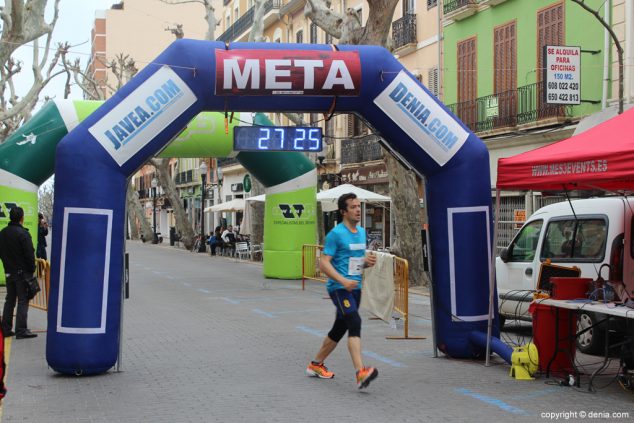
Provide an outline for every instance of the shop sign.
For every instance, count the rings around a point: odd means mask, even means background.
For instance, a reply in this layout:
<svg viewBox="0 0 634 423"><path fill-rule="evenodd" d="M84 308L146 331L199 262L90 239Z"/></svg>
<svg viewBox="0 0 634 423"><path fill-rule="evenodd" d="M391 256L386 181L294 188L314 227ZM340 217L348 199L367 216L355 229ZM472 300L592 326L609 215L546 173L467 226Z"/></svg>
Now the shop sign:
<svg viewBox="0 0 634 423"><path fill-rule="evenodd" d="M252 188L252 184L250 175L246 173L243 179L243 190L248 193L250 192Z"/></svg>
<svg viewBox="0 0 634 423"><path fill-rule="evenodd" d="M383 183L387 182L388 173L385 164L369 166L343 169L341 172L341 179L343 183L358 184L370 184Z"/></svg>

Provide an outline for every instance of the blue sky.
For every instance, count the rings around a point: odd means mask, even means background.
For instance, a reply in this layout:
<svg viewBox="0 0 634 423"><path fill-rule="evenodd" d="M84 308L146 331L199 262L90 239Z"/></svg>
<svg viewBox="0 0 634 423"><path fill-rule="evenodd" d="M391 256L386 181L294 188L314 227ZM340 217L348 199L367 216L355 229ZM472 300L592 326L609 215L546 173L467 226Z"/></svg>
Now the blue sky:
<svg viewBox="0 0 634 423"><path fill-rule="evenodd" d="M91 30L93 26L95 11L107 9L113 4L119 2L115 0L61 0L60 5L59 17L53 33L53 43L50 45L54 48L57 42L68 42L76 47L71 48L70 60L78 56L81 60L82 68L88 62L91 45L90 40ZM23 61L23 76L16 83L17 95L22 96L27 92L32 83L31 73L32 57L32 48L29 46L20 48L14 57ZM58 77L47 85L40 97L37 108L42 105L45 95L62 99L65 77ZM82 98L81 91L75 87L71 94L71 98ZM51 20L53 0L49 0L48 16L47 21ZM44 37L40 42L41 46L45 45ZM3 4L6 0L0 0Z"/></svg>

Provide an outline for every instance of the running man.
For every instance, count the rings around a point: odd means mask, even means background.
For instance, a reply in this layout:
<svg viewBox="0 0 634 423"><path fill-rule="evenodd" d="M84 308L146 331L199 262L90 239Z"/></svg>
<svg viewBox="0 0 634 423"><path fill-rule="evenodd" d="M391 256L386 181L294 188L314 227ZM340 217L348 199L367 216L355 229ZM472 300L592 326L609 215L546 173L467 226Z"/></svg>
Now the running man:
<svg viewBox="0 0 634 423"><path fill-rule="evenodd" d="M371 381L378 376L378 370L373 367L364 367L361 355L361 318L358 312L361 297L362 279L363 268L373 266L376 262L376 256L372 253L366 256L366 231L358 225L361 219L361 208L360 203L355 194L349 193L341 196L338 200L338 209L343 218L342 223L338 224L327 235L323 252L320 261L320 270L328 276L327 290L336 308L336 319L332 328L324 340L320 349L314 359L308 366L306 371L309 376L329 379L334 377L334 373L329 371L324 364L325 360L336 347L347 331L348 335L348 348L356 373L357 385L359 389L367 387Z"/></svg>

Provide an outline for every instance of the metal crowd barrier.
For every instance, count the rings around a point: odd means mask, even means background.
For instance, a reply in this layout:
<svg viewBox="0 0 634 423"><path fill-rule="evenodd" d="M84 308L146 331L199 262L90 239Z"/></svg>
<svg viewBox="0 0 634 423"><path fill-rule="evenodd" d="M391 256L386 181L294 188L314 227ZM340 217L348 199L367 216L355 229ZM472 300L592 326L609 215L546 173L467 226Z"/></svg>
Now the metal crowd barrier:
<svg viewBox="0 0 634 423"><path fill-rule="evenodd" d="M305 244L302 248L302 290L305 290L305 281L306 279L319 281L324 283L327 281L327 277L319 270L319 260L324 247L321 245L313 245Z"/></svg>
<svg viewBox="0 0 634 423"><path fill-rule="evenodd" d="M36 259L36 276L41 289L39 293L29 302L29 306L46 311L48 310L48 305L50 281L50 263L46 260L40 259Z"/></svg>
<svg viewBox="0 0 634 423"><path fill-rule="evenodd" d="M394 310L402 316L404 333L403 337L387 337L387 339L426 339L423 337L415 337L409 336L409 311L408 260L394 256L394 287L395 291L394 298ZM305 244L302 248L302 290L305 290L305 280L314 280L325 283L328 278L319 269L319 261L323 249L323 245L313 245Z"/></svg>
<svg viewBox="0 0 634 423"><path fill-rule="evenodd" d="M404 333L403 337L394 337L388 336L387 339L426 339L423 337L413 337L409 336L409 296L408 261L395 255L394 257L394 285L395 289L394 300L394 310L402 315Z"/></svg>

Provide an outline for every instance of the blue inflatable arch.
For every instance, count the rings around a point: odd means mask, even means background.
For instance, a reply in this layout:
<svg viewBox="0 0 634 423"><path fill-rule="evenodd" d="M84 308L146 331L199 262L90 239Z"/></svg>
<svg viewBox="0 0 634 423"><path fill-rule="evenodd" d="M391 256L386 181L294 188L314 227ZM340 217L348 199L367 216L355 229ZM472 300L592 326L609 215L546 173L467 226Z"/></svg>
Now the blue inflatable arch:
<svg viewBox="0 0 634 423"><path fill-rule="evenodd" d="M353 112L362 116L402 159L426 179L435 303L436 334L439 348L452 357L473 357L483 355L482 348L469 343L469 333L487 331L491 253L492 218L488 151L485 146L383 48L372 46L346 46L312 45L244 43L226 44L206 41L178 40L61 141L57 150L55 174L55 198L51 288L48 315L47 361L57 372L91 374L105 372L117 362L124 258L125 199L127 179L149 158L157 154L200 111L226 111Z"/></svg>

